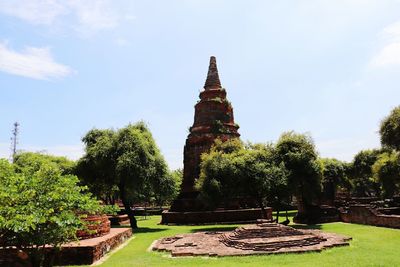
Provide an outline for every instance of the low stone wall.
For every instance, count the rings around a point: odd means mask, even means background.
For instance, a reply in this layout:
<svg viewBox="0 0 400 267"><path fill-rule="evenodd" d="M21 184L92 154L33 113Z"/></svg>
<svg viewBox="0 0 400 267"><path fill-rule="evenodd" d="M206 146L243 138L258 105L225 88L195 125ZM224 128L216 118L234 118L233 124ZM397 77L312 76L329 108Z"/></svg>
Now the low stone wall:
<svg viewBox="0 0 400 267"><path fill-rule="evenodd" d="M267 207L263 216L261 209L249 209L227 210L206 211L196 212L176 212L164 211L162 214L162 219L161 224L197 224L220 223L250 222L254 222L258 219L265 219L272 220L272 208Z"/></svg>
<svg viewBox="0 0 400 267"><path fill-rule="evenodd" d="M368 205L358 204L360 205L352 205L345 211L343 210L340 212L340 216L343 222L352 223L371 225L378 226L394 228L400 228L400 215L385 215L380 213L372 208Z"/></svg>

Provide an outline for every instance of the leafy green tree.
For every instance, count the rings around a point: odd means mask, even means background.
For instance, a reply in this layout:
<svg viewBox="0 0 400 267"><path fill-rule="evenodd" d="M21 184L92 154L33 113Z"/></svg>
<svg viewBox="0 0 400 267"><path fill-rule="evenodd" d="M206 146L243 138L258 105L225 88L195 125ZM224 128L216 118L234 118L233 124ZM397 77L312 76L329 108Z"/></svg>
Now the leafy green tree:
<svg viewBox="0 0 400 267"><path fill-rule="evenodd" d="M276 148L278 156L290 173L288 177L288 187L292 194L294 194L298 203L298 212L297 219L303 220L300 218L308 218L311 207L317 203L320 196L321 189L322 167L318 159L318 155L313 140L309 135L303 134L298 134L292 131L284 133L281 135L276 145Z"/></svg>
<svg viewBox="0 0 400 267"><path fill-rule="evenodd" d="M323 168L323 174L322 178L323 192L326 199L332 204L335 198L337 188L341 186L348 189L351 185L348 179L347 174L347 163L343 162L336 159L325 158L321 160Z"/></svg>
<svg viewBox="0 0 400 267"><path fill-rule="evenodd" d="M169 180L168 168L148 128L142 121L135 124L131 124L117 131L111 129L105 130L93 129L82 139L86 146L83 158L79 160L78 167L78 175L94 189L98 185L110 188L118 187L119 196L129 217L132 228L137 228L137 222L131 208L133 203L141 201L148 201L156 195L161 200L159 191L166 188L158 188L162 183L163 187ZM102 190L96 194L111 194ZM162 194L164 199L171 190Z"/></svg>
<svg viewBox="0 0 400 267"><path fill-rule="evenodd" d="M74 161L70 160L65 157L62 157L45 154L38 152L21 152L16 155L14 162L16 169L19 170L29 168L33 171L38 170L43 165L52 165L60 170L62 174L73 174L76 164Z"/></svg>
<svg viewBox="0 0 400 267"><path fill-rule="evenodd" d="M264 214L266 204L268 200L273 200L270 204L275 204L277 209L277 219L279 216L279 207L283 199L286 195L288 172L283 163L278 161L276 151L272 144L258 144L248 148L246 153L243 155L243 159L240 163L239 167L244 181L243 185L245 189L250 195L256 199Z"/></svg>
<svg viewBox="0 0 400 267"><path fill-rule="evenodd" d="M3 248L13 246L29 255L32 266L52 266L52 260L44 256L45 244L58 248L64 243L76 239L77 230L84 229L86 224L80 219L88 214L101 213L102 209L97 200L92 198L90 194L86 192L86 188L78 185L78 177L71 175L62 175L61 170L48 162L43 162L38 169L31 168L31 164L27 167L13 166L4 160L0 160L0 238Z"/></svg>
<svg viewBox="0 0 400 267"><path fill-rule="evenodd" d="M226 207L233 198L254 198L265 215L265 207L267 199L274 193L277 188L286 184L287 172L283 165L278 163L274 148L271 144L265 145L261 144L244 146L239 139L233 139L225 142L217 141L215 145L208 154L203 154L202 158L200 179L197 186L201 190L201 194L212 202L215 208L218 204L223 203Z"/></svg>
<svg viewBox="0 0 400 267"><path fill-rule="evenodd" d="M375 180L381 184L383 191L383 196L387 198L391 198L397 193L399 193L400 185L400 157L398 152L386 152L379 155L378 158L372 167L372 172Z"/></svg>
<svg viewBox="0 0 400 267"><path fill-rule="evenodd" d="M206 204L208 209L213 209L222 203L226 209L233 198L241 197L243 195L242 178L239 173L239 166L244 150L244 144L238 139L234 139L223 142L217 139L214 145L208 153L204 153L202 156L200 171L200 176L196 186L200 190L201 194L200 196Z"/></svg>
<svg viewBox="0 0 400 267"><path fill-rule="evenodd" d="M143 199L143 196L149 195L153 187L159 179L168 175L164 160L149 130L145 124L141 122L134 125L130 125L118 131L116 137L115 151L116 159L116 171L121 200L130 219L132 228L137 228L137 223L130 208L133 202Z"/></svg>
<svg viewBox="0 0 400 267"><path fill-rule="evenodd" d="M157 183L153 185L153 189L155 204L161 207L167 203L169 203L175 199L178 195L180 190L180 186L182 182L183 176L182 169L177 170L168 172L168 175L165 175L156 180L156 178L152 181Z"/></svg>
<svg viewBox="0 0 400 267"><path fill-rule="evenodd" d="M372 150L363 150L356 154L353 160L351 168L350 181L352 183L353 191L353 195L360 197L372 196L376 196L380 195L380 188L379 183L375 181L373 175L372 171L372 167L378 158L382 150L374 149Z"/></svg>
<svg viewBox="0 0 400 267"><path fill-rule="evenodd" d="M400 149L400 106L395 108L391 111L391 112L387 117L383 119L380 126L381 144L395 150L399 151Z"/></svg>
<svg viewBox="0 0 400 267"><path fill-rule="evenodd" d="M7 179L9 177L15 174L15 169L14 165L10 164L6 159L1 159L0 157L0 178L2 181Z"/></svg>
<svg viewBox="0 0 400 267"><path fill-rule="evenodd" d="M118 198L119 192L117 181L115 153L115 142L116 132L111 129L106 129L102 130L98 129L91 129L82 139L85 146L85 155L77 161L76 173L90 189L90 191L105 203L110 204L114 204L116 199Z"/></svg>

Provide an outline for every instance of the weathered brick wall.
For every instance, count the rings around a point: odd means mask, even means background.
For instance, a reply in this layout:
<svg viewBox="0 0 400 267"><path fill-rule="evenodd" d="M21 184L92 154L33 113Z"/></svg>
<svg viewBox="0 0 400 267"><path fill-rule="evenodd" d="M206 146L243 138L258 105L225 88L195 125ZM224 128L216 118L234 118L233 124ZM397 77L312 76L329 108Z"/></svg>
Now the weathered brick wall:
<svg viewBox="0 0 400 267"><path fill-rule="evenodd" d="M99 260L107 253L123 243L133 234L130 228L121 228L116 230L116 233L104 236L99 238L90 239L80 242L86 242L89 244L85 245L69 244L63 245L61 251L55 257L54 261L55 265L89 265ZM0 249L0 266L30 266L29 258L27 254L14 248L9 248L7 249ZM46 262L55 252L52 247L46 247ZM102 239L99 241L95 240Z"/></svg>
<svg viewBox="0 0 400 267"><path fill-rule="evenodd" d="M109 219L107 215L89 215L88 217L83 219L87 224L87 226L88 230L81 230L77 232L77 237L80 239L86 239L105 235L109 233L111 224Z"/></svg>
<svg viewBox="0 0 400 267"><path fill-rule="evenodd" d="M381 214L372 208L368 205L358 204L360 205L351 205L347 211L340 211L340 215L343 222L363 224L370 225L387 227L396 228L400 228L400 215L387 215Z"/></svg>
<svg viewBox="0 0 400 267"><path fill-rule="evenodd" d="M229 103L227 102L225 97L226 93L222 88L218 89L212 89L212 91L223 92L217 100L213 100L205 97L204 94L200 102L196 105L195 109L194 124L190 129L190 133L186 141L184 149L184 176L182 186L182 192L190 192L194 191L195 180L199 177L200 170L201 154L208 152L211 147L217 138L223 140L227 140L231 138L240 137L237 131L238 127L233 120L233 110Z"/></svg>

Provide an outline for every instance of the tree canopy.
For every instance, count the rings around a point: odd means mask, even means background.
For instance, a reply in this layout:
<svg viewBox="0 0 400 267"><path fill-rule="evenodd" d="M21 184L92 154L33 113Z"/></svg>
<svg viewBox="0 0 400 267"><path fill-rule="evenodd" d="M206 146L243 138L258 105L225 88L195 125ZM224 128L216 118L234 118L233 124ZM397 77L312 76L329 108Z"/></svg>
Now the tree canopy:
<svg viewBox="0 0 400 267"><path fill-rule="evenodd" d="M394 108L388 116L382 120L380 127L381 143L382 145L399 151L400 149L400 106L395 108Z"/></svg>
<svg viewBox="0 0 400 267"><path fill-rule="evenodd" d="M73 174L75 167L76 163L73 161L61 156L55 156L42 153L38 152L21 152L16 154L14 161L15 167L17 171L23 169L29 168L33 171L39 170L41 166L46 165L51 165L55 168L59 169L62 174Z"/></svg>
<svg viewBox="0 0 400 267"><path fill-rule="evenodd" d="M78 175L83 178L83 181L88 184L95 194L104 199L113 194L117 190L131 221L131 226L136 228L137 226L131 207L134 202L148 201L152 198L158 199L159 204L169 198L168 194L174 195L177 189L174 178L168 171L168 167L155 142L148 127L142 122L138 122L127 126L118 130L108 129L104 130L94 129L88 132L83 139L85 146L85 155L78 161L77 171Z"/></svg>
<svg viewBox="0 0 400 267"><path fill-rule="evenodd" d="M168 174L153 180L153 187L152 185L153 191L153 195L155 204L161 207L164 204L172 202L178 195L183 178L183 173L181 169L179 169L172 171L168 171Z"/></svg>
<svg viewBox="0 0 400 267"><path fill-rule="evenodd" d="M318 154L311 136L304 134L300 134L293 132L286 132L281 135L276 145L276 148L279 159L282 161L289 172L288 181L288 188L296 197L300 205L299 208L299 213L306 212L307 206L313 205L315 201L319 198L321 190L322 168L321 162L318 159Z"/></svg>
<svg viewBox="0 0 400 267"><path fill-rule="evenodd" d="M43 161L38 168L32 168L31 163L24 166L12 164L0 159L0 213L0 238L3 246L14 246L29 254L33 266L41 266L44 262L43 252L45 244L57 247L66 242L76 239L77 230L84 229L85 225L81 219L88 214L101 213L103 209L95 199L86 191L86 187L78 186L78 177L71 175L63 175L60 169L48 162Z"/></svg>
<svg viewBox="0 0 400 267"><path fill-rule="evenodd" d="M323 168L322 176L322 180L323 192L326 200L333 202L335 198L336 191L338 187L342 187L347 189L351 189L351 185L348 176L348 171L349 167L347 163L338 160L333 158L322 158L321 161Z"/></svg>
<svg viewBox="0 0 400 267"><path fill-rule="evenodd" d="M373 196L378 196L380 193L380 188L378 183L374 180L372 171L372 167L378 158L381 151L377 149L371 150L363 150L356 154L351 165L350 180L352 184L353 188L353 194L358 197Z"/></svg>
<svg viewBox="0 0 400 267"><path fill-rule="evenodd" d="M118 189L116 179L114 153L115 131L110 129L101 130L97 129L91 129L82 139L85 146L85 155L79 159L76 169L76 173L96 196L108 204L114 204Z"/></svg>
<svg viewBox="0 0 400 267"><path fill-rule="evenodd" d="M239 139L234 139L224 142L217 140L209 153L203 154L202 158L200 178L197 185L202 195L215 207L222 203L226 207L234 198L252 198L256 200L261 209L264 209L267 199L271 199L278 189L286 185L287 172L283 165L278 162L274 148L271 144L244 145Z"/></svg>
<svg viewBox="0 0 400 267"><path fill-rule="evenodd" d="M379 155L376 161L372 167L372 171L375 182L379 182L382 186L383 196L389 198L393 197L396 193L400 193L400 157L398 152L386 152Z"/></svg>

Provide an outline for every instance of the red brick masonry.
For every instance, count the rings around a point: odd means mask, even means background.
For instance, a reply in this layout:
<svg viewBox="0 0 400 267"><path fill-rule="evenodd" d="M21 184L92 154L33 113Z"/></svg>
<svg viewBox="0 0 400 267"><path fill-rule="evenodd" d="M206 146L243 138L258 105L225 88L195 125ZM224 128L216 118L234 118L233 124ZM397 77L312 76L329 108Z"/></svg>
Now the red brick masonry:
<svg viewBox="0 0 400 267"><path fill-rule="evenodd" d="M226 97L226 90L221 86L215 57L211 57L208 73L204 89L199 95L200 100L195 106L194 124L189 129L189 134L186 141L184 149L184 164L183 179L181 189L181 196L196 191L194 187L195 183L199 176L200 170L201 154L209 151L215 140L218 139L225 141L232 138L238 138L240 135L238 131L239 126L235 124L232 106ZM197 209L192 207L188 209L176 203L171 208L172 211L196 211Z"/></svg>
<svg viewBox="0 0 400 267"><path fill-rule="evenodd" d="M241 227L233 231L221 232L202 232L178 235L157 240L152 246L152 250L159 251L168 251L173 256L232 256L262 254L293 253L312 252L310 251L318 252L324 249L336 246L347 246L351 238L336 234L327 233L317 230L306 230L298 229L274 223L260 223Z"/></svg>
<svg viewBox="0 0 400 267"><path fill-rule="evenodd" d="M110 231L110 222L107 215L90 215L82 220L87 223L87 226L88 230L81 230L77 232L77 237L80 239L86 239L105 235L109 233Z"/></svg>
<svg viewBox="0 0 400 267"><path fill-rule="evenodd" d="M344 222L351 223L364 224L378 226L396 228L400 228L400 215L388 215L382 214L370 207L370 205L359 204L357 205L351 205L347 211L341 210L340 213L341 220Z"/></svg>
<svg viewBox="0 0 400 267"><path fill-rule="evenodd" d="M82 240L78 242L73 242L63 245L60 253L55 261L55 265L86 265L91 264L101 259L104 255L123 243L132 235L131 228L112 228L108 234L99 237ZM21 254L15 249L8 249L4 250L0 249L0 258L9 262L15 262L20 261L21 257L17 257ZM49 246L47 253L53 252L53 249ZM0 265L2 262L0 259Z"/></svg>

